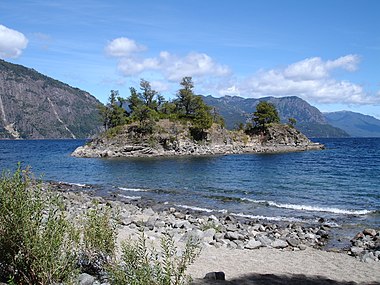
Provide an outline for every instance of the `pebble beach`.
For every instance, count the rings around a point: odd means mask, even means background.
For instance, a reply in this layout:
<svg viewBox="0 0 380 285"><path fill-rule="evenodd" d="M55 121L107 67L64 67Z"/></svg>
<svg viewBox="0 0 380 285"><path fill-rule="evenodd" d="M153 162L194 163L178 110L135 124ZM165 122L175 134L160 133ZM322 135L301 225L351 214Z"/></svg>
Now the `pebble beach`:
<svg viewBox="0 0 380 285"><path fill-rule="evenodd" d="M143 231L150 245L156 248L163 233L170 233L180 250L188 238L194 238L198 240L202 251L199 256L189 268L188 273L194 280L192 284L380 284L380 254L379 250L380 238L380 232L374 229L365 229L354 237L350 248L325 251L324 246L329 238L330 227L321 221L319 225L312 225L277 223L234 217L227 214L215 214L176 208L168 204L159 204L131 201L114 196L102 197L98 196L89 189L83 189L83 186L68 185L53 183L51 187L63 194L70 215L78 215L93 206L93 200L100 204L109 206L117 212L118 218L118 244L125 240L137 238ZM216 280L215 272L223 272L223 280ZM209 279L204 279L205 275L209 273Z"/></svg>

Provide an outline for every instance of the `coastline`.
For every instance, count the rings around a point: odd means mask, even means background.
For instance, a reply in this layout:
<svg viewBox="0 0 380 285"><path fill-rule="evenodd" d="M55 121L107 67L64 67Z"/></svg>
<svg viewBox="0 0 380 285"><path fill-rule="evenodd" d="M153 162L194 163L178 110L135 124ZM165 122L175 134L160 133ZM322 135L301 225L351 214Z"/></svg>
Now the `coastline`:
<svg viewBox="0 0 380 285"><path fill-rule="evenodd" d="M78 147L71 155L75 157L97 158L102 157L133 157L188 156L223 155L234 154L261 153L273 153L294 152L324 149L324 145L310 141L309 139L297 130L286 125L282 125L278 124L268 128L263 134L247 134L242 131L230 131L218 125L214 124L205 134L205 138L200 141L193 139L189 133L189 128L167 120L162 120L156 124L161 131L145 136L138 136L134 131L132 125L126 125L115 134L104 133L83 146Z"/></svg>
<svg viewBox="0 0 380 285"><path fill-rule="evenodd" d="M363 263L359 257L348 256L347 251L329 252L321 249L329 236L329 226L322 223L316 226L254 220L236 218L222 213L218 215L185 209L179 209L167 204L162 205L141 201L132 201L115 196L100 197L89 186L81 185L54 183L49 183L48 187L58 191L63 195L69 206L69 212L75 215L90 207L94 199L102 205L108 205L119 214L118 243L130 237L137 237L140 231L144 231L150 243L157 245L161 234L165 232L171 233L180 248L186 238L191 236L196 237L201 241L202 249L201 255L189 269L189 274L196 279L195 284L215 284L213 283L204 283L203 276L209 272L222 271L226 273L226 277L231 283L219 283L222 284L248 284L252 278L266 278L267 274L271 274L290 283L275 283L278 284L292 284L293 277L303 274L306 281L317 276L323 276L324 280L359 282L380 282L380 262L368 259Z"/></svg>

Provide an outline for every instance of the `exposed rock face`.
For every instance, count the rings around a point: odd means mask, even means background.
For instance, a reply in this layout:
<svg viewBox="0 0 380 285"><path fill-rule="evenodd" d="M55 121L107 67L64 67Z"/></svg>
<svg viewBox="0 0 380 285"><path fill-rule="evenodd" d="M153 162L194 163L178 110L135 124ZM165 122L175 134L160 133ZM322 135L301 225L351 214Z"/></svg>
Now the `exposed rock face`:
<svg viewBox="0 0 380 285"><path fill-rule="evenodd" d="M92 141L88 144L75 150L72 155L78 157L103 157L156 156L193 155L207 155L270 152L278 152L301 151L315 149L322 149L323 145L313 143L298 131L285 125L277 125L269 129L266 134L256 135L248 135L241 131L229 131L215 124L205 133L204 140L200 141L195 141L190 134L189 125L185 125L167 120L161 120L156 127L156 131L150 135L142 135L136 132L137 125L122 126L117 134L106 133Z"/></svg>
<svg viewBox="0 0 380 285"><path fill-rule="evenodd" d="M0 138L21 138L32 139L55 138L87 138L99 132L101 124L100 118L96 106L101 103L94 97L88 93L43 75L32 69L20 65L12 64L0 59Z"/></svg>

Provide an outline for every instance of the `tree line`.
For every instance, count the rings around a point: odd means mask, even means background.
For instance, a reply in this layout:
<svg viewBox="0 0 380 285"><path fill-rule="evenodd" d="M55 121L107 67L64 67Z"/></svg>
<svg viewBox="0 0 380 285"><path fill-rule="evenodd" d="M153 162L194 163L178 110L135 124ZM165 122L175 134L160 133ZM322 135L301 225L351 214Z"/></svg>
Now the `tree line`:
<svg viewBox="0 0 380 285"><path fill-rule="evenodd" d="M111 90L108 103L99 107L99 108L105 130L122 125L138 122L139 130L143 133L151 133L156 121L163 119L183 120L191 122L191 130L194 135L200 137L205 130L210 128L213 122L224 126L223 118L217 113L216 109L205 104L201 96L194 94L194 84L191 77L184 77L180 83L180 88L176 94L176 98L172 100L167 100L158 92L152 88L150 82L143 79L140 80L139 90L130 86L130 95L126 98L121 97L117 90ZM263 131L269 126L274 123L280 123L280 117L274 105L266 101L262 101L256 106L256 110L252 115L252 122L245 125L242 122L238 128L247 132L251 132L257 130ZM294 127L297 121L293 118L289 118L289 126Z"/></svg>
<svg viewBox="0 0 380 285"><path fill-rule="evenodd" d="M141 132L152 132L156 120L163 119L186 120L191 122L193 131L201 132L209 128L215 122L223 125L223 119L216 113L215 109L205 104L202 98L194 93L194 84L191 77L184 77L180 83L180 89L177 91L175 100L167 100L158 92L152 88L150 82L143 79L140 80L140 90L130 86L130 96L126 98L121 97L117 90L111 90L108 103L99 107L100 112L104 128L109 129L118 126L138 121Z"/></svg>

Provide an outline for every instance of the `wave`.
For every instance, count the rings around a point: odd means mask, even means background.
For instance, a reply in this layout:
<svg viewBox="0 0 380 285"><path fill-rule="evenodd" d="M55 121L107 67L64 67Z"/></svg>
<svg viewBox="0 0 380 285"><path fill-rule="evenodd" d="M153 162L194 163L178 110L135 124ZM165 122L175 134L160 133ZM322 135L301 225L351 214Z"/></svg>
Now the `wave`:
<svg viewBox="0 0 380 285"><path fill-rule="evenodd" d="M119 196L126 199L133 200L137 200L141 199L141 196L130 196L119 194L117 195Z"/></svg>
<svg viewBox="0 0 380 285"><path fill-rule="evenodd" d="M118 187L118 189L123 191L138 192L147 192L150 190L146 189L136 188L132 188Z"/></svg>
<svg viewBox="0 0 380 285"><path fill-rule="evenodd" d="M337 214L352 215L367 215L375 212L376 211L368 210L353 210L343 209L328 207L322 207L305 205L289 204L275 203L277 202L262 200L257 200L246 198L242 198L241 200L250 202L258 204L263 204L274 207L281 208L297 210L304 211L321 212L325 212Z"/></svg>
<svg viewBox="0 0 380 285"><path fill-rule="evenodd" d="M59 184L74 186L82 187L83 188L88 186L86 184L76 183L66 182L60 181Z"/></svg>
<svg viewBox="0 0 380 285"><path fill-rule="evenodd" d="M176 207L180 207L185 209L189 209L197 211L201 211L210 213L212 212L227 213L227 210L219 210L204 208L193 206L183 205L179 204L175 204Z"/></svg>
<svg viewBox="0 0 380 285"><path fill-rule="evenodd" d="M233 216L250 219L259 220L264 220L278 222L302 223L308 223L317 224L319 223L319 219L305 219L293 217L277 216L269 216L255 215L240 213L236 213L230 212L229 214ZM179 204L175 204L174 206L192 210L205 212L209 213L216 212L225 214L229 212L228 211L224 209L220 210L205 208L194 206L185 205ZM340 227L337 223L333 222L328 222L323 223L332 227Z"/></svg>
<svg viewBox="0 0 380 285"><path fill-rule="evenodd" d="M232 216L240 217L245 218L261 220L275 221L292 222L292 223L299 222L308 222L308 220L297 218L292 217L276 216L272 217L268 216L256 215L252 215L240 213L231 213ZM312 221L315 222L317 221Z"/></svg>

